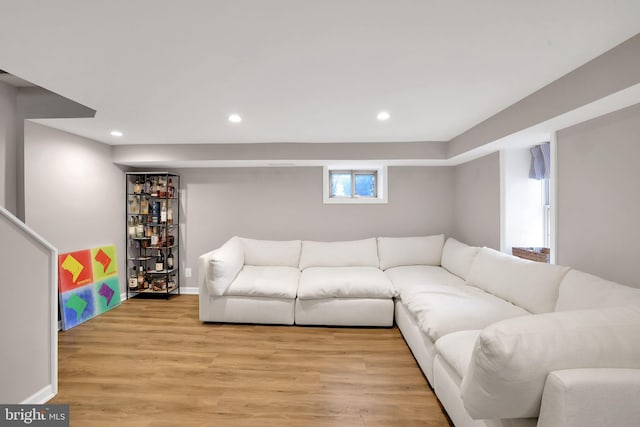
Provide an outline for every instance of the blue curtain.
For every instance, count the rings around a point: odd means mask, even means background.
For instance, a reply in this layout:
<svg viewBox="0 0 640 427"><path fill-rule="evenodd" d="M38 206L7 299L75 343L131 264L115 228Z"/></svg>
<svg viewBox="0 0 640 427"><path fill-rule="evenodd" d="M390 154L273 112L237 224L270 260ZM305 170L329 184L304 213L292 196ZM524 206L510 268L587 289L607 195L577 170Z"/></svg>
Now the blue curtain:
<svg viewBox="0 0 640 427"><path fill-rule="evenodd" d="M532 157L531 166L529 174L530 178L538 180L548 179L550 176L550 143L544 143L540 145L535 146L530 149Z"/></svg>

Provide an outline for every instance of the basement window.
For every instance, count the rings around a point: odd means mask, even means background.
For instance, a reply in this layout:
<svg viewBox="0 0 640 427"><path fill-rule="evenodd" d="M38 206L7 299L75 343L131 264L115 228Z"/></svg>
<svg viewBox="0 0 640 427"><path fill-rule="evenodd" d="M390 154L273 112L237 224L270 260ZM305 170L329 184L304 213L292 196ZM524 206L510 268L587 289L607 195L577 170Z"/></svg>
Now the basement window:
<svg viewBox="0 0 640 427"><path fill-rule="evenodd" d="M323 180L324 203L331 204L378 203L387 203L386 178L386 167L362 168L361 169L324 167Z"/></svg>

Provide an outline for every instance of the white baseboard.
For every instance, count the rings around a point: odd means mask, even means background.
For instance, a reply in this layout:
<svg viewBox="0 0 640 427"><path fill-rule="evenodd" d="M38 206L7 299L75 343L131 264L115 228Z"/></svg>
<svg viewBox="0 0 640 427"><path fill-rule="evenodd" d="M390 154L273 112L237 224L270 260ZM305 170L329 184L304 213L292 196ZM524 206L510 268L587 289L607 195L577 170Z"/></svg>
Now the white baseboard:
<svg viewBox="0 0 640 427"><path fill-rule="evenodd" d="M197 287L181 287L180 290L180 294L187 295L199 295L199 288ZM126 292L120 294L121 301L125 301L127 297L127 296Z"/></svg>
<svg viewBox="0 0 640 427"><path fill-rule="evenodd" d="M57 394L54 390L53 385L49 384L37 392L20 402L19 404L44 404L53 398Z"/></svg>

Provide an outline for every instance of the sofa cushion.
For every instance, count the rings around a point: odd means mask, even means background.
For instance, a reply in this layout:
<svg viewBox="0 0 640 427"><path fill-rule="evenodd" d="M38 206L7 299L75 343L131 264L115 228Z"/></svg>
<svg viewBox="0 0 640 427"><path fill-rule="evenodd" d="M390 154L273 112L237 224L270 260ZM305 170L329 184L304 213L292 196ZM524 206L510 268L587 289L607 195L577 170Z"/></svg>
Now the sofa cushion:
<svg viewBox="0 0 640 427"><path fill-rule="evenodd" d="M472 418L479 419L538 417L545 380L550 372L562 369L585 368L640 368L640 305L599 309L565 311L519 317L498 322L484 329L476 342L469 367L463 379L461 390L464 405Z"/></svg>
<svg viewBox="0 0 640 427"><path fill-rule="evenodd" d="M465 330L451 333L442 337L436 341L435 345L436 351L449 365L461 380L463 378L469 365L474 347L481 330Z"/></svg>
<svg viewBox="0 0 640 427"><path fill-rule="evenodd" d="M363 239L365 240L331 242L303 241L302 246L299 267L302 270L311 267L332 267L363 266L378 267L379 263L378 258L376 238Z"/></svg>
<svg viewBox="0 0 640 427"><path fill-rule="evenodd" d="M304 270L301 274L298 289L298 299L346 298L392 298L395 294L392 283L382 271L374 267L311 267Z"/></svg>
<svg viewBox="0 0 640 427"><path fill-rule="evenodd" d="M380 267L383 271L391 267L418 265L439 266L441 259L444 240L444 235L436 235L432 236L410 237L381 237L377 239Z"/></svg>
<svg viewBox="0 0 640 427"><path fill-rule="evenodd" d="M558 298L555 309L557 311L610 307L634 304L640 305L640 289L633 288L608 281L599 277L576 270L570 270L563 279L560 285Z"/></svg>
<svg viewBox="0 0 640 427"><path fill-rule="evenodd" d="M404 266L390 268L385 270L385 274L390 278L397 293L400 294L405 291L415 287L419 289L424 289L430 285L435 284L447 286L465 286L465 281L455 275L450 273L441 267L420 265Z"/></svg>
<svg viewBox="0 0 640 427"><path fill-rule="evenodd" d="M224 293L225 296L246 296L263 297L295 299L299 280L300 272L297 267L277 266L257 266L245 265L231 284Z"/></svg>
<svg viewBox="0 0 640 427"><path fill-rule="evenodd" d="M472 264L480 248L467 245L452 238L448 238L443 247L441 261L441 265L450 272L466 280L467 277Z"/></svg>
<svg viewBox="0 0 640 427"><path fill-rule="evenodd" d="M219 248L212 252L207 272L207 282L209 290L215 295L223 295L242 268L244 263L244 253L240 238L234 236L226 242Z"/></svg>
<svg viewBox="0 0 640 427"><path fill-rule="evenodd" d="M414 316L421 330L432 342L436 342L440 337L455 331L481 329L497 321L508 318L530 314L525 310L506 301L473 287L454 287L439 285L431 285L429 290L418 291L416 287L401 293L402 302Z"/></svg>
<svg viewBox="0 0 640 427"><path fill-rule="evenodd" d="M558 296L558 291L561 280L569 269L568 267L535 262L515 257L487 248L481 248L473 262L467 278L467 285L475 286L517 305L533 313L553 312Z"/></svg>
<svg viewBox="0 0 640 427"><path fill-rule="evenodd" d="M283 241L276 241L241 238L244 249L244 264L258 266L280 266L297 267L299 262L301 246L301 240Z"/></svg>

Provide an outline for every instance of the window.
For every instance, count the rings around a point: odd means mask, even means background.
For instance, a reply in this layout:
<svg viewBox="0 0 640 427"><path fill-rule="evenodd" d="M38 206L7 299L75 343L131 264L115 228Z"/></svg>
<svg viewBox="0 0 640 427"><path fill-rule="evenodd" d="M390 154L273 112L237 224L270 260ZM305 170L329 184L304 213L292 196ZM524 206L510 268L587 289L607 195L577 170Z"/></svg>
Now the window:
<svg viewBox="0 0 640 427"><path fill-rule="evenodd" d="M324 203L387 203L385 182L386 168L349 169L324 167Z"/></svg>
<svg viewBox="0 0 640 427"><path fill-rule="evenodd" d="M359 170L341 171L331 171L329 173L330 198L341 197L353 198L368 197L377 197L377 189L376 185L377 177L377 171L365 171Z"/></svg>

